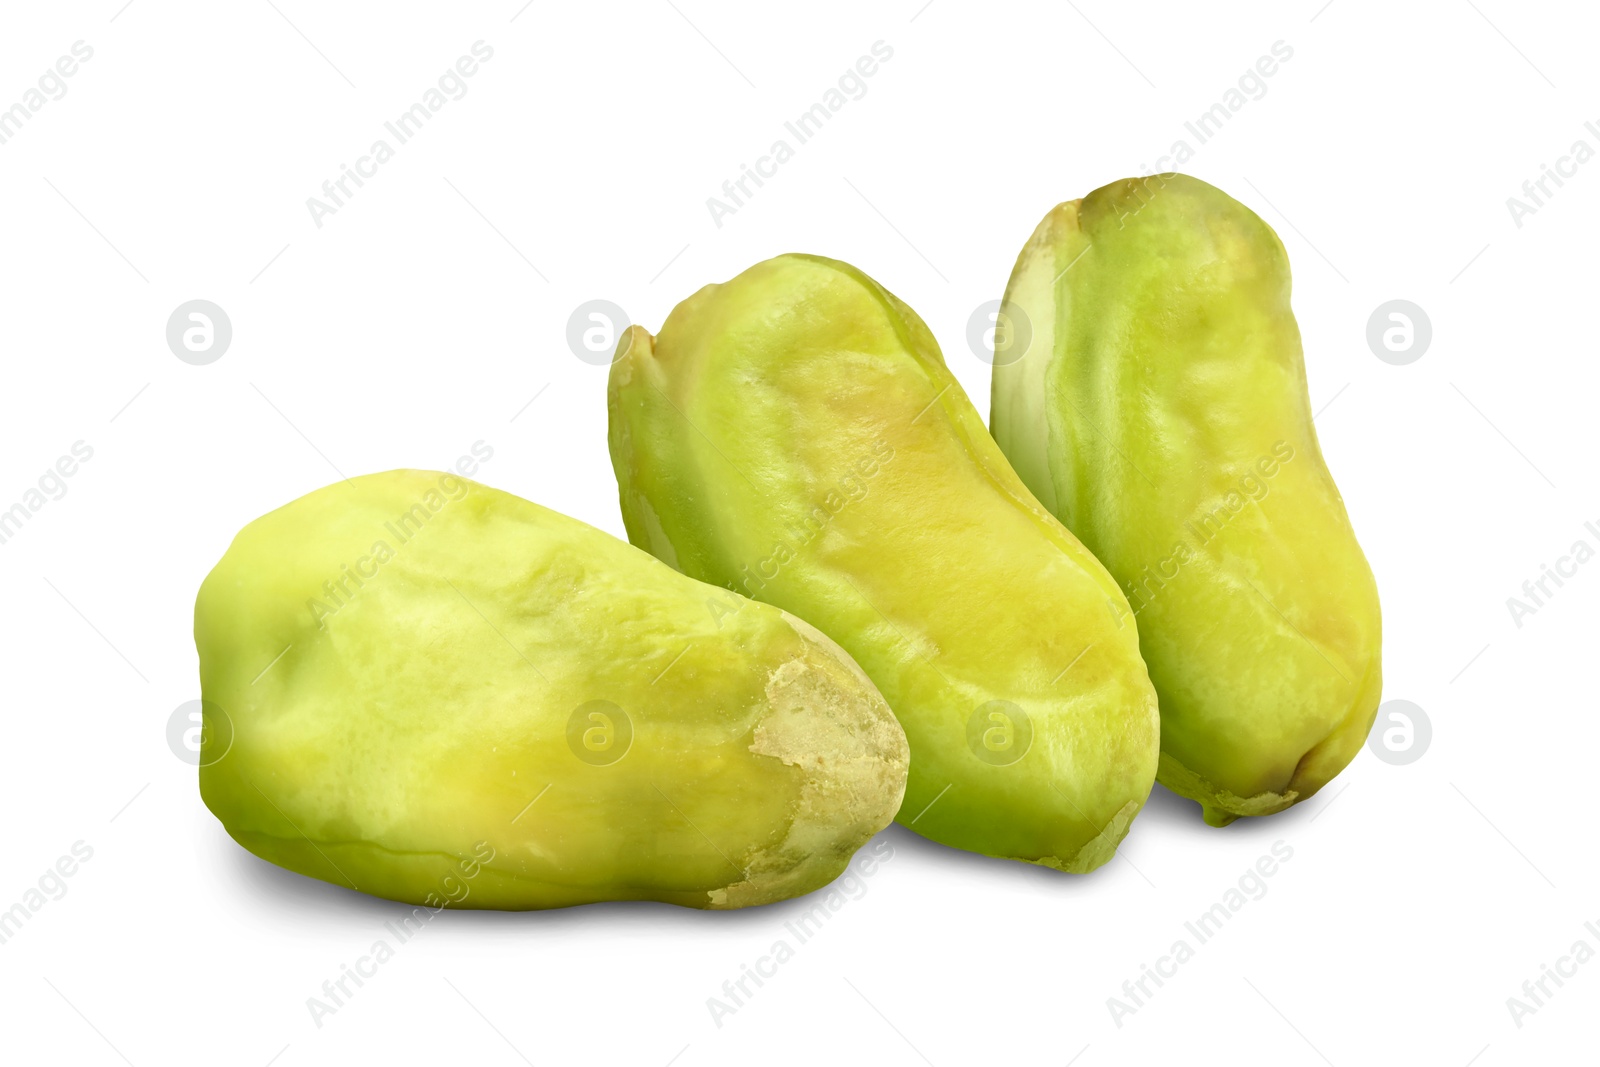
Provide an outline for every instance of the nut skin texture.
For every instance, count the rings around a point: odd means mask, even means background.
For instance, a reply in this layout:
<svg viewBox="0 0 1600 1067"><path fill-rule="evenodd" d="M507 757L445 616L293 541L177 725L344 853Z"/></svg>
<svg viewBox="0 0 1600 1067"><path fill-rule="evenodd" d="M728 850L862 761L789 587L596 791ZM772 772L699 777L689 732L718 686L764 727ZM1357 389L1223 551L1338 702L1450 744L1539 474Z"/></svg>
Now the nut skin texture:
<svg viewBox="0 0 1600 1067"><path fill-rule="evenodd" d="M1125 600L1099 562L1029 494L1000 453L917 315L857 268L820 256L786 255L756 265L725 284L708 286L675 308L655 338L636 326L622 339L610 382L610 444L629 538L689 575L770 602L807 619L842 645L874 681L906 729L913 756L900 821L930 839L967 850L1079 872L1107 863L1152 788L1160 737L1155 702ZM975 712L996 699L1022 710L1023 728L1006 728L971 730ZM997 738L998 754L970 738Z"/></svg>
<svg viewBox="0 0 1600 1067"><path fill-rule="evenodd" d="M303 874L413 904L521 910L640 898L705 909L739 907L799 896L834 880L855 850L890 822L902 798L908 758L906 739L884 701L844 652L799 619L692 581L612 536L517 497L446 473L395 471L328 485L247 525L203 583L194 612L203 699L232 721L232 745L220 759L205 746L227 733L208 721L202 745L201 795L234 839L256 855ZM620 746L619 717L631 724L631 744L596 755L568 737L574 710L594 700L609 701L612 733L592 736ZM720 624L706 606L708 597L737 603Z"/></svg>
<svg viewBox="0 0 1600 1067"><path fill-rule="evenodd" d="M1134 606L1143 654L1161 701L1162 750L1159 782L1201 804L1207 822L1221 827L1239 816L1275 813L1316 793L1357 755L1373 722L1381 689L1381 624L1376 584L1318 446L1308 396L1300 335L1290 307L1290 276L1285 248L1271 228L1246 207L1203 181L1171 174L1118 182L1051 210L1028 241L1012 273L1001 314L1026 316L1033 338L1026 355L993 371L992 427L995 438L1031 490L1114 574Z"/></svg>

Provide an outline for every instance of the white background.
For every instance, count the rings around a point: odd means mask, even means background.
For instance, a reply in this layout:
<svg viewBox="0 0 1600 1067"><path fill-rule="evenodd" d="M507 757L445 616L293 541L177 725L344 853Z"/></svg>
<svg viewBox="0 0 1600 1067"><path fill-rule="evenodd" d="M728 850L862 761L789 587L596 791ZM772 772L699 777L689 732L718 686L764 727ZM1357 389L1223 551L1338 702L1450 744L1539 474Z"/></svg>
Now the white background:
<svg viewBox="0 0 1600 1067"><path fill-rule="evenodd" d="M0 552L5 724L0 910L18 902L78 840L94 854L0 951L0 1058L89 1064L534 1063L1042 1063L1509 1064L1592 1060L1600 962L1584 967L1518 1028L1505 1002L1600 921L1592 823L1597 561L1516 626L1505 602L1600 521L1594 472L1596 160L1516 226L1505 201L1599 122L1592 8L1500 0L1206 4L733 3L721 0L445 5L100 0L6 8L0 33L0 106L10 106L80 39L94 55L0 150L4 361L0 509L15 503L80 439L94 455ZM169 715L199 694L190 621L195 590L240 525L343 474L450 465L480 439L495 449L479 478L622 535L605 441L604 372L568 350L567 319L581 302L605 297L650 329L696 288L785 250L817 252L857 263L922 313L980 411L988 408L988 370L964 341L972 309L999 296L1019 247L1050 205L1155 166L1178 138L1196 150L1185 168L1256 208L1288 244L1319 436L1379 581L1385 615L1386 698L1416 701L1433 721L1432 747L1406 767L1363 753L1326 791L1291 812L1215 830L1160 787L1113 863L1087 878L958 853L891 827L892 860L740 1010L715 1025L705 1002L768 950L807 901L731 914L618 904L542 914L442 914L319 1028L305 1006L404 909L266 866L225 837L165 739ZM319 229L305 204L480 39L495 52L454 100ZM880 39L894 54L821 132L719 228L705 204ZM1294 851L1266 887L1119 1028L1106 1005L1280 839ZM1364 339L1369 314L1395 297L1417 302L1433 321L1432 346L1410 366L1381 363ZM180 363L164 340L168 315L196 297L225 308L235 336L212 365ZM1184 130L1281 39L1293 56L1208 144Z"/></svg>

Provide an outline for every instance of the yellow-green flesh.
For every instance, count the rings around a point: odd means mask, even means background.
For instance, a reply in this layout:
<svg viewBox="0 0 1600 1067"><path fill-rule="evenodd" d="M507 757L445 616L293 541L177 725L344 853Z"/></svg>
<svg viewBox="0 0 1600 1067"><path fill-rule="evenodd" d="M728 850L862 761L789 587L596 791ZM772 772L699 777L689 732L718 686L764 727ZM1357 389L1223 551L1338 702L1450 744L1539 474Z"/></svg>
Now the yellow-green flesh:
<svg viewBox="0 0 1600 1067"><path fill-rule="evenodd" d="M1125 601L1105 569L1025 489L992 441L917 315L858 269L821 257L788 255L756 265L726 284L709 286L675 308L656 339L636 326L624 340L610 380L611 446L629 538L689 574L793 611L838 641L870 675L906 729L911 748L911 774L898 819L918 833L956 847L1082 872L1106 862L1148 796L1156 769L1158 729L1154 700Z"/></svg>
<svg viewBox="0 0 1600 1067"><path fill-rule="evenodd" d="M606 900L649 899L696 907L738 907L803 894L834 879L857 848L890 821L901 800L906 766L905 738L881 697L846 655L812 628L770 606L746 601L719 621L707 598L730 599L601 531L503 492L448 475L399 470L326 486L245 526L200 590L194 619L207 721L201 795L232 836L253 853L292 870L395 900L483 908L548 908Z"/></svg>
<svg viewBox="0 0 1600 1067"><path fill-rule="evenodd" d="M1226 194L1192 177L1165 175L1119 182L1051 210L1023 249L1008 285L1003 314L1030 324L1032 344L1020 360L994 368L992 418L994 436L1030 489L1106 564L1134 606L1143 654L1161 700L1161 783L1200 802L1212 824L1277 811L1315 793L1358 753L1374 718L1381 688L1379 607L1375 583L1318 446L1307 391L1300 336L1291 308L1286 250L1267 223Z"/></svg>

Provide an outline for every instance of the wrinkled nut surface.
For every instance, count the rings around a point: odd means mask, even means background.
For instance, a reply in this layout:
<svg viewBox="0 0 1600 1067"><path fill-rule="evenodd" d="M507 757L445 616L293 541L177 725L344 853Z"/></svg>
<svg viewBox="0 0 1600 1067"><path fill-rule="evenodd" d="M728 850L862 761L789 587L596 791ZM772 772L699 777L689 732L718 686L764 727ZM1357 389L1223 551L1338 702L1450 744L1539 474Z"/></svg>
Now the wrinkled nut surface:
<svg viewBox="0 0 1600 1067"><path fill-rule="evenodd" d="M911 742L911 771L899 820L930 839L978 852L1083 872L1108 861L1153 787L1159 744L1157 711L1125 600L1103 568L1025 489L993 442L918 316L858 269L820 257L788 255L756 265L726 284L709 286L675 308L656 338L636 326L622 342L610 378L610 443L629 538L686 573L782 607L813 622L850 652L894 708ZM723 627L739 617L719 610Z"/></svg>
<svg viewBox="0 0 1600 1067"><path fill-rule="evenodd" d="M384 897L434 906L529 909L646 898L699 908L739 908L804 894L835 879L856 849L890 822L902 798L908 758L904 734L881 697L841 649L807 625L768 605L744 601L718 626L705 603L737 599L685 577L621 540L535 504L449 474L398 470L320 489L245 526L199 591L195 624L204 700L232 722L233 748L200 772L201 796L235 839L255 854L294 871Z"/></svg>
<svg viewBox="0 0 1600 1067"><path fill-rule="evenodd" d="M1201 803L1207 822L1223 826L1237 816L1271 814L1314 794L1357 754L1373 721L1381 688L1379 606L1375 583L1318 446L1308 397L1300 336L1291 308L1287 254L1273 230L1245 206L1197 179L1173 174L1117 182L1050 211L1022 251L1008 285L1002 314L1025 315L1033 334L1025 356L993 371L992 424L995 438L1029 487L1115 574L1137 616L1141 647L1161 700L1161 783Z"/></svg>

